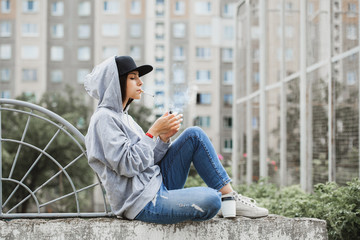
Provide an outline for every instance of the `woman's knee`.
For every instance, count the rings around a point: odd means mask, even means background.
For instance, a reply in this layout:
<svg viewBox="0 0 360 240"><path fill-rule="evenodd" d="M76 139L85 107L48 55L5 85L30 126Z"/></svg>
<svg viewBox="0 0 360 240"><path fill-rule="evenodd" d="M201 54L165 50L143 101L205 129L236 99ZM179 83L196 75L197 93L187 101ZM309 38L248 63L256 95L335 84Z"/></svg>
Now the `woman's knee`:
<svg viewBox="0 0 360 240"><path fill-rule="evenodd" d="M207 191L206 197L204 198L202 204L201 204L204 210L203 210L203 214L202 220L205 220L213 218L218 212L220 210L221 206L221 193L213 189L208 188ZM205 210L206 208L206 211L204 211Z"/></svg>
<svg viewBox="0 0 360 240"><path fill-rule="evenodd" d="M187 128L184 132L184 134L192 136L192 137L195 136L199 138L204 137L202 136L206 136L206 134L200 127L194 126L192 127Z"/></svg>

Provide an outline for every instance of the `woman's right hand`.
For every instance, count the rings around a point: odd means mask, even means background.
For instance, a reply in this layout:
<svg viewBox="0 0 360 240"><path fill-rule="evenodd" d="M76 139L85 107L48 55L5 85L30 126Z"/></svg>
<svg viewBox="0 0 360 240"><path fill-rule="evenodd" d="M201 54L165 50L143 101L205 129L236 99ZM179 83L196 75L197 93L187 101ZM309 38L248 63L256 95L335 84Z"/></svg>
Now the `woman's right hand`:
<svg viewBox="0 0 360 240"><path fill-rule="evenodd" d="M167 111L165 114L156 120L152 126L148 131L148 133L149 133L155 137L157 137L162 134L165 134L169 132L179 128L179 124L183 121L182 116L184 115L176 113L169 114Z"/></svg>

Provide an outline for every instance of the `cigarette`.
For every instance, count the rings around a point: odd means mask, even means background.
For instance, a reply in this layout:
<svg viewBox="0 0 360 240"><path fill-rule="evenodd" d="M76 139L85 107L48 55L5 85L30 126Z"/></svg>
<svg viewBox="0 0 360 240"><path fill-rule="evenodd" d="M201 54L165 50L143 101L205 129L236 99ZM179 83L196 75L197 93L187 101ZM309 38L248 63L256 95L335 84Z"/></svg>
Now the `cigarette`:
<svg viewBox="0 0 360 240"><path fill-rule="evenodd" d="M153 97L154 99L154 95L150 93L148 93L143 90L140 91L145 94Z"/></svg>

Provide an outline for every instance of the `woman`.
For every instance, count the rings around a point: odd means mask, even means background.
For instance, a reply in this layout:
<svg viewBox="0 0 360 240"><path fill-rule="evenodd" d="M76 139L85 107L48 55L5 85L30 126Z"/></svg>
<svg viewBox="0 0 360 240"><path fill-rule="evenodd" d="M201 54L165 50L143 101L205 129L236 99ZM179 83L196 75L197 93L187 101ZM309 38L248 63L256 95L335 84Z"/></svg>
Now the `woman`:
<svg viewBox="0 0 360 240"><path fill-rule="evenodd" d="M182 121L182 115L175 113L171 114L167 112L157 120L145 134L141 128L127 113L129 105L133 99L140 99L143 91L141 88L143 84L140 77L152 71L152 66L148 65L137 67L133 59L127 56L112 57L95 67L91 73L85 77L85 88L90 95L99 100L97 109L91 119L88 132L85 138L89 164L100 177L107 193L112 210L116 216L148 222L159 223L175 223L188 220L199 221L210 219L216 215L221 207L221 199L236 199L236 215L251 217L262 217L268 215L268 211L255 205L253 201L234 192L230 184L231 180L222 166L208 137L200 128L194 127L187 129L172 143L170 138L178 132ZM192 162L201 177L209 187L183 188L187 178L191 163Z"/></svg>

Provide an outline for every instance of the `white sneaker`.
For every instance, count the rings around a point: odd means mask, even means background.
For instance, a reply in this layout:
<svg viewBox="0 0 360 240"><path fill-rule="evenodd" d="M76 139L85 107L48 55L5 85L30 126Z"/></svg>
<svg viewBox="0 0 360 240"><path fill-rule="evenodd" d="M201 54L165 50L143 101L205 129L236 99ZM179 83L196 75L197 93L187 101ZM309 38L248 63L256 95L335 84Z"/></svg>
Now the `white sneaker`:
<svg viewBox="0 0 360 240"><path fill-rule="evenodd" d="M256 202L255 200L241 195L234 191L232 192L222 196L222 198L227 197L234 197L236 201L236 216L242 216L251 218L255 218L264 217L268 216L268 210L264 208L256 206Z"/></svg>

